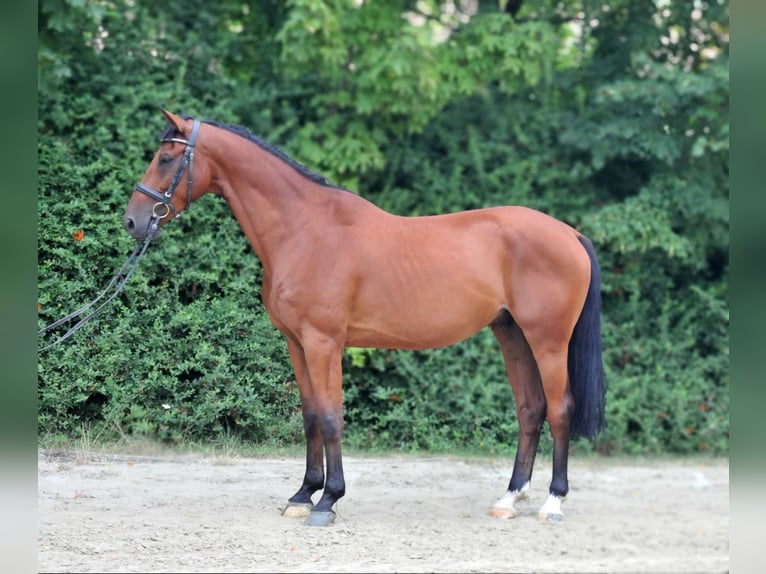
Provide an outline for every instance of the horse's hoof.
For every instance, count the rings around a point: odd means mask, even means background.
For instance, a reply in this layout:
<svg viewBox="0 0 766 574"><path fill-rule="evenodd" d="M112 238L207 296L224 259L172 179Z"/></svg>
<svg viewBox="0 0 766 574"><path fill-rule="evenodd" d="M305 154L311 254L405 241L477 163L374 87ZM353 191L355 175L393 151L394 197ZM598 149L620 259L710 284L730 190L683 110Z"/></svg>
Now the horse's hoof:
<svg viewBox="0 0 766 574"><path fill-rule="evenodd" d="M319 526L317 527L330 526L335 521L336 515L334 511L311 511L303 524L309 526Z"/></svg>
<svg viewBox="0 0 766 574"><path fill-rule="evenodd" d="M493 517L499 519L511 519L517 517L517 512L515 508L516 502L523 500L527 498L526 492L529 488L528 482L520 489L506 492L490 509L489 514Z"/></svg>
<svg viewBox="0 0 766 574"><path fill-rule="evenodd" d="M305 518L309 515L314 506L313 503L297 503L289 502L282 512L282 516L290 518Z"/></svg>
<svg viewBox="0 0 766 574"><path fill-rule="evenodd" d="M557 513L545 513L541 512L538 516L538 520L548 522L563 522L563 514Z"/></svg>
<svg viewBox="0 0 766 574"><path fill-rule="evenodd" d="M517 513L515 509L511 508L502 508L494 507L490 509L490 516L499 519L511 519L516 517Z"/></svg>

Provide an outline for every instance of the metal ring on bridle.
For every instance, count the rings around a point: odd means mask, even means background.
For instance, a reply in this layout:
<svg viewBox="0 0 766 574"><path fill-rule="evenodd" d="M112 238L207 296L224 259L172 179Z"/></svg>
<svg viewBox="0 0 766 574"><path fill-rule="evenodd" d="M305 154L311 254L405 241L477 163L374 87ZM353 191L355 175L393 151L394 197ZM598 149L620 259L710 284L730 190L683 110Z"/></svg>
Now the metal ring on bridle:
<svg viewBox="0 0 766 574"><path fill-rule="evenodd" d="M158 202L153 205L152 211L152 216L161 219L163 219L169 215L171 210L169 205L162 202ZM158 206L164 207L166 211L164 215L156 212Z"/></svg>

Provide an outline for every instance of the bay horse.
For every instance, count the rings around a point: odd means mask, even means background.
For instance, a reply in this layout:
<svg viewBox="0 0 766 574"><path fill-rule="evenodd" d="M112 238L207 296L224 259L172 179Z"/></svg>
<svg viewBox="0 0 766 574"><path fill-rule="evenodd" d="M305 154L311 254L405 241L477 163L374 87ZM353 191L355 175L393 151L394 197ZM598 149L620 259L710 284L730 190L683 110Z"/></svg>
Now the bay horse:
<svg viewBox="0 0 766 574"><path fill-rule="evenodd" d="M136 240L150 236L207 192L224 197L263 266L262 300L273 324L284 336L300 394L306 442L306 464L303 482L281 513L286 516L305 517L307 525L326 526L335 520L334 504L346 493L340 441L344 425L342 401L342 354L345 347L421 350L456 344L488 326L498 341L514 396L520 432L514 465L507 492L489 508L491 516L503 519L516 516L515 503L527 495L543 423L547 419L553 440L552 473L548 496L538 515L543 520L562 520L561 502L568 492L567 464L570 438L581 436L593 439L605 424L601 329L600 271L592 242L572 227L542 212L519 206L494 207L432 216L406 217L388 213L358 195L331 184L244 128L184 117L162 110L169 124L161 135L159 148L129 200L123 223ZM311 495L324 490L315 506Z"/></svg>

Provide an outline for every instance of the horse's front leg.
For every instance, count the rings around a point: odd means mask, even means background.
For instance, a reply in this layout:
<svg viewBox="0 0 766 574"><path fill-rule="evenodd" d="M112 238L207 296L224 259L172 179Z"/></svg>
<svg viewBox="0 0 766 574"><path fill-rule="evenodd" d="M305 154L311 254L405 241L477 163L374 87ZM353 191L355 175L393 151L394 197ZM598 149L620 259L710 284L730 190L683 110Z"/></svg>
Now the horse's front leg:
<svg viewBox="0 0 766 574"><path fill-rule="evenodd" d="M299 504L310 502L310 496L322 486L322 446L326 457L326 475L322 497L313 508L304 506L310 509L306 524L314 526L327 526L335 521L334 505L345 493L345 482L342 464L341 437L343 429L341 360L343 346L330 337L319 333L304 337L300 344L291 342L290 357L302 358L301 365L301 376L296 372L301 392L307 440L307 467L303 485L290 501Z"/></svg>
<svg viewBox="0 0 766 574"><path fill-rule="evenodd" d="M288 350L299 387L303 413L304 430L306 439L306 468L304 478L300 489L290 498L282 513L285 517L307 517L314 506L311 498L314 493L322 488L324 483L323 452L323 442L320 421L314 401L309 375L302 347L295 341L288 337Z"/></svg>
<svg viewBox="0 0 766 574"><path fill-rule="evenodd" d="M321 433L326 459L326 479L322 496L308 517L306 524L313 526L326 526L335 521L334 505L345 493L345 482L342 463L341 438L344 426L342 404L342 355L343 345L325 334L316 333L303 341L307 367L309 372L313 402L316 409L317 424Z"/></svg>

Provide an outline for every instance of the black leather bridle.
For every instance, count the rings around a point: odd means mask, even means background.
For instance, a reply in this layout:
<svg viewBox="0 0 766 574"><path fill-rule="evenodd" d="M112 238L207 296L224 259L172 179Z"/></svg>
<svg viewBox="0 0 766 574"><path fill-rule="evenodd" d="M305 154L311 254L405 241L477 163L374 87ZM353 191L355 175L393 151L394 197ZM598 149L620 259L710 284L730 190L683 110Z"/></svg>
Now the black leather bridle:
<svg viewBox="0 0 766 574"><path fill-rule="evenodd" d="M192 191L194 156L194 148L201 124L200 120L195 120L188 140L177 138L164 138L159 141L163 143L170 142L176 142L185 144L184 154L169 187L164 193L156 190L140 182L136 185L135 189L158 202L152 208L152 217L162 219L172 212L175 217L179 217L182 211L188 208L192 200ZM188 165L187 195L186 204L180 212L173 206L171 199L185 171ZM160 214L157 210L161 206L165 206L165 212Z"/></svg>

